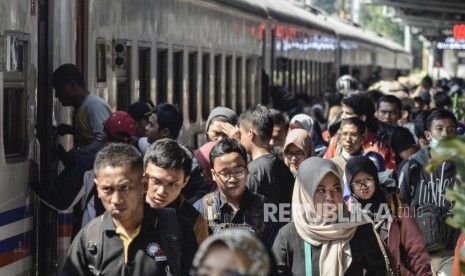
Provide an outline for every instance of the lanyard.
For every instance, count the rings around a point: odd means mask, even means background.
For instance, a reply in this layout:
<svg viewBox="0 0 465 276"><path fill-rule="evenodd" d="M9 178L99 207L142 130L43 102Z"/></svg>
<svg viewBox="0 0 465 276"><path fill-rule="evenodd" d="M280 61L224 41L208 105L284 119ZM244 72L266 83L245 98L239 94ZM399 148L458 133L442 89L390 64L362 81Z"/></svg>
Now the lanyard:
<svg viewBox="0 0 465 276"><path fill-rule="evenodd" d="M304 240L305 247L304 245L305 253L305 271L306 271L305 275L308 276L312 276L312 258L311 247L309 243L305 241Z"/></svg>

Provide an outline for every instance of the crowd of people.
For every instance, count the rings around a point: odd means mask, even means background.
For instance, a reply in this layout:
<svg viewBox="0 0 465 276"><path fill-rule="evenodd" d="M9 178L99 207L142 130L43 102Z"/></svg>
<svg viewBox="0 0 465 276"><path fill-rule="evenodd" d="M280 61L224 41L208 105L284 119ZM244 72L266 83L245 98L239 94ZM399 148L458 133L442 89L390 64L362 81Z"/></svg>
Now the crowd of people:
<svg viewBox="0 0 465 276"><path fill-rule="evenodd" d="M429 161L437 156L438 143L445 138L460 135L461 124L451 110L452 106L445 98L454 96L431 85L427 77L416 91L403 97L380 91L362 91L354 79L345 76L338 85L339 91L301 108L292 107L291 111L256 105L239 115L227 107L217 107L210 112L205 127L206 143L195 150L177 141L183 124L183 112L176 106L168 103L154 104L136 101L128 110L111 113L107 104L100 98L89 93L79 72L74 65L66 64L59 67L52 76L57 99L65 106L74 106L73 126L58 126L59 134L73 134L75 146L69 153L60 147L59 156L65 166L54 188L46 188L31 177L31 189L47 204L59 210L74 208L74 238L61 275L451 275L454 250L461 233L444 222L451 215L453 203L445 198L446 190L460 184L453 161L444 161L431 172L425 168Z"/></svg>

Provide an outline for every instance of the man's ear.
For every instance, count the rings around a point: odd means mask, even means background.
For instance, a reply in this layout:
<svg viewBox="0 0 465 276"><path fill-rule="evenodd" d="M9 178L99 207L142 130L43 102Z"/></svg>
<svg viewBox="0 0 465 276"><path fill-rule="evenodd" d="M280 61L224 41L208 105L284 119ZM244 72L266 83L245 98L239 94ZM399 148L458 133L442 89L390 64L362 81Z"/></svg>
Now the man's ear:
<svg viewBox="0 0 465 276"><path fill-rule="evenodd" d="M425 130L424 132L425 138L429 141L431 141L432 137L431 132L429 130Z"/></svg>
<svg viewBox="0 0 465 276"><path fill-rule="evenodd" d="M170 130L167 128L163 128L165 129L160 130L160 135L164 138L171 138Z"/></svg>
<svg viewBox="0 0 465 276"><path fill-rule="evenodd" d="M218 181L217 176L214 170L212 169L211 168L211 173L213 181L217 182Z"/></svg>
<svg viewBox="0 0 465 276"><path fill-rule="evenodd" d="M250 141L254 141L256 139L257 135L255 132L252 128L250 128L247 133L247 135Z"/></svg>
<svg viewBox="0 0 465 276"><path fill-rule="evenodd" d="M182 188L184 188L187 184L190 178L190 176L186 176L183 183Z"/></svg>
<svg viewBox="0 0 465 276"><path fill-rule="evenodd" d="M362 115L361 114L360 119L365 122L367 118L366 115Z"/></svg>

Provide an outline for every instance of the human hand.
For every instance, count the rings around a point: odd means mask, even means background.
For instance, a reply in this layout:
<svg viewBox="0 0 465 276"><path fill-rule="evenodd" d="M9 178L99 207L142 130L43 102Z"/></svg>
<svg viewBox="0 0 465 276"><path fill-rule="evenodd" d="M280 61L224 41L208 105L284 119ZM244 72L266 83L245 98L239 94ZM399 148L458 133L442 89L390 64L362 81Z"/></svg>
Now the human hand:
<svg viewBox="0 0 465 276"><path fill-rule="evenodd" d="M225 133L229 138L233 138L237 140L240 140L240 135L239 128L229 123L225 122L222 125L222 129L223 133Z"/></svg>

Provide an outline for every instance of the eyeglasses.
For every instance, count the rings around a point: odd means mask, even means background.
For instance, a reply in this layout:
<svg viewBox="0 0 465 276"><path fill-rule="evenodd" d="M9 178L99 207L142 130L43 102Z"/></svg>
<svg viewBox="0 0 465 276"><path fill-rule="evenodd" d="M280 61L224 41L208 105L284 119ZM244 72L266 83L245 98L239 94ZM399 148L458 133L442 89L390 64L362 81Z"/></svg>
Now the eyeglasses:
<svg viewBox="0 0 465 276"><path fill-rule="evenodd" d="M291 159L294 155L297 159L303 158L305 155L306 154L302 151L294 151L296 152L288 151L284 151L284 155L287 159Z"/></svg>
<svg viewBox="0 0 465 276"><path fill-rule="evenodd" d="M215 173L223 182L228 181L231 177L231 176L235 178L236 179L240 179L244 177L247 171L245 168L240 168L230 171L215 172Z"/></svg>
<svg viewBox="0 0 465 276"><path fill-rule="evenodd" d="M359 190L360 188L361 190L363 186L366 187L370 187L375 185L375 180L373 179L367 179L363 180L359 180L352 182L352 184L353 188Z"/></svg>

